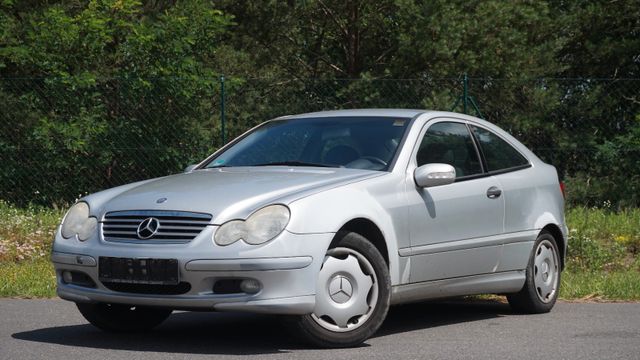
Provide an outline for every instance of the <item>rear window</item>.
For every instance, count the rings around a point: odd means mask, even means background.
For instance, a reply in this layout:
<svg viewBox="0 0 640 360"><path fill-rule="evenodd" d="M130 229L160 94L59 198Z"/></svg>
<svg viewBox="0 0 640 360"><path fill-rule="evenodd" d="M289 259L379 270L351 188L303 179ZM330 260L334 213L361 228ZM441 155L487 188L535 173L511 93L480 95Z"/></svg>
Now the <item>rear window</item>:
<svg viewBox="0 0 640 360"><path fill-rule="evenodd" d="M488 171L495 171L513 168L523 166L528 164L528 160L515 149L511 145L495 134L483 128L471 126L473 133L478 141L487 163Z"/></svg>

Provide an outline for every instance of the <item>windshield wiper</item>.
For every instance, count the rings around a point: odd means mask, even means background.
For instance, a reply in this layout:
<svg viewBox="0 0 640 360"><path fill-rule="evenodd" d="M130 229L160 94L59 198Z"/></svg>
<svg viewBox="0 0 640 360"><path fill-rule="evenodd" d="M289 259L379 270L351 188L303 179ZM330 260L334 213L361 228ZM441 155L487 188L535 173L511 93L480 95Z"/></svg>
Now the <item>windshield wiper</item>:
<svg viewBox="0 0 640 360"><path fill-rule="evenodd" d="M325 164L315 163L306 162L294 161L283 161L281 162L274 162L258 164L252 165L255 166L299 166L320 167L333 167L335 166Z"/></svg>

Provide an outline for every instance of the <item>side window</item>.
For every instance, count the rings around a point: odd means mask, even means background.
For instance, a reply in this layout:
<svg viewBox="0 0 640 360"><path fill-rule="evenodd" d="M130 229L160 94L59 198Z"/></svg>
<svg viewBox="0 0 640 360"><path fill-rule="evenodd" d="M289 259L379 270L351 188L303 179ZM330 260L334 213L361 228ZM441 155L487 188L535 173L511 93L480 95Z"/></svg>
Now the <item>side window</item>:
<svg viewBox="0 0 640 360"><path fill-rule="evenodd" d="M470 126L479 143L487 163L488 171L493 171L511 168L528 164L527 159L521 155L518 151L505 141L493 133L485 129L473 126Z"/></svg>
<svg viewBox="0 0 640 360"><path fill-rule="evenodd" d="M466 125L461 123L451 122L439 122L429 127L420 145L416 158L418 166L430 163L443 163L451 165L456 169L456 177L467 176L482 173L480 162L470 134Z"/></svg>

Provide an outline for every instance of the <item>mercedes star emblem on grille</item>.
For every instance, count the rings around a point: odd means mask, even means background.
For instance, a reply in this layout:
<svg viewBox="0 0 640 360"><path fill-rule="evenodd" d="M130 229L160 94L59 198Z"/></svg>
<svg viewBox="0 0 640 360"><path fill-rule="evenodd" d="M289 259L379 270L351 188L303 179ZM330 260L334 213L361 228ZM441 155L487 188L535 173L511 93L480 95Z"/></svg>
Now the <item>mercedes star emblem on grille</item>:
<svg viewBox="0 0 640 360"><path fill-rule="evenodd" d="M160 223L159 220L153 217L151 217L146 219L141 222L137 229L137 234L139 239L148 239L155 235L158 231L160 227Z"/></svg>

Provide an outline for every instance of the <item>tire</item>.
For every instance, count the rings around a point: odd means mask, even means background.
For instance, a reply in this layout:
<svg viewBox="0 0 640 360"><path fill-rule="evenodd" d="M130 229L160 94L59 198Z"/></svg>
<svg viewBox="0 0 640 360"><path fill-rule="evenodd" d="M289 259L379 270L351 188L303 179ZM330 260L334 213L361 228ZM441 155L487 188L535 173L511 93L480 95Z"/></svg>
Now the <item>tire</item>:
<svg viewBox="0 0 640 360"><path fill-rule="evenodd" d="M552 309L556 302L560 287L561 267L558 248L555 238L549 232L541 232L534 244L526 270L526 279L523 288L517 293L507 295L508 302L513 310L520 313L536 314L537 313L547 313Z"/></svg>
<svg viewBox="0 0 640 360"><path fill-rule="evenodd" d="M76 303L78 309L85 319L94 326L104 331L111 332L141 332L149 330L157 326L169 317L172 311L171 309L124 305L116 304L94 303Z"/></svg>
<svg viewBox="0 0 640 360"><path fill-rule="evenodd" d="M316 296L316 308L312 314L288 318L286 323L294 335L312 345L325 348L337 348L357 346L373 335L379 328L386 317L389 308L391 291L389 271L386 262L375 246L364 237L356 233L350 232L337 234L339 240L328 250L318 276Z"/></svg>

